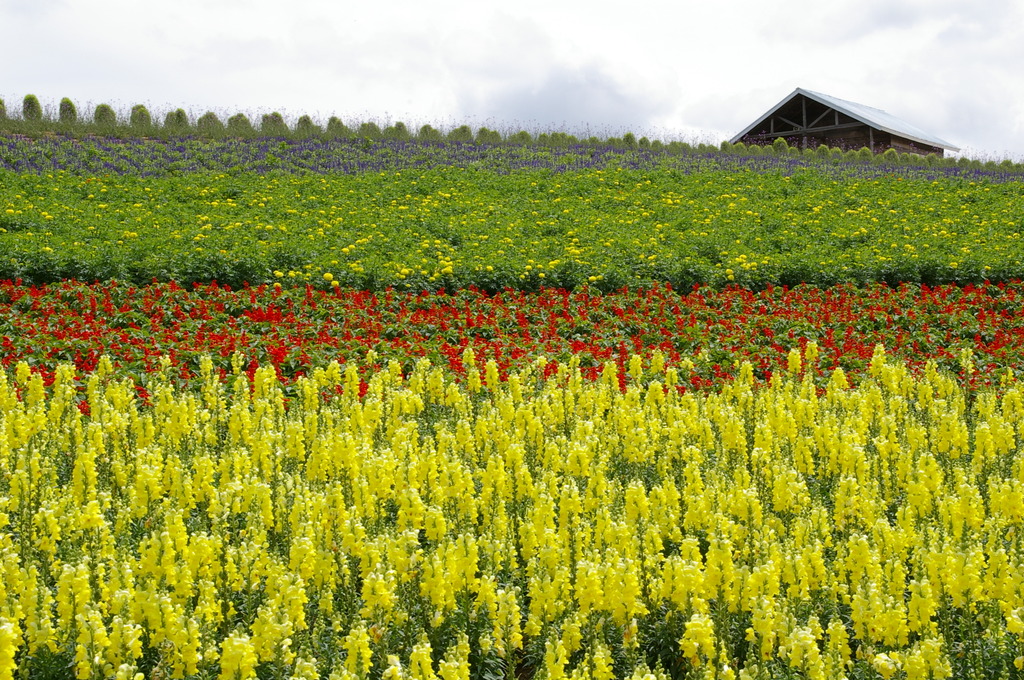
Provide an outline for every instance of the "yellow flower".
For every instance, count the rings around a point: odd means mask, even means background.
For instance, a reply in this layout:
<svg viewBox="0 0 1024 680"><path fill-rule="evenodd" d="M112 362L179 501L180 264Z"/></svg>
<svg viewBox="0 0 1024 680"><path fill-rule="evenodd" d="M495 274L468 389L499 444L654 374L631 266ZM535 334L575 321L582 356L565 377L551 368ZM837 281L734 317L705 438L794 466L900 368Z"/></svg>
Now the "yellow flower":
<svg viewBox="0 0 1024 680"><path fill-rule="evenodd" d="M871 665L881 676L887 680L893 676L899 669L899 665L897 661L893 659L886 653L874 654L871 660Z"/></svg>
<svg viewBox="0 0 1024 680"><path fill-rule="evenodd" d="M15 659L21 645L21 631L16 620L12 621L0 614L0 680L13 680L17 666Z"/></svg>
<svg viewBox="0 0 1024 680"><path fill-rule="evenodd" d="M713 658L715 649L715 637L713 623L709 617L703 614L695 613L685 625L685 632L679 643L684 656L694 665L698 664L701 654L705 658Z"/></svg>
<svg viewBox="0 0 1024 680"><path fill-rule="evenodd" d="M255 670L257 659L255 650L248 636L242 633L232 633L222 641L220 658L221 668L219 680L249 680L256 677Z"/></svg>

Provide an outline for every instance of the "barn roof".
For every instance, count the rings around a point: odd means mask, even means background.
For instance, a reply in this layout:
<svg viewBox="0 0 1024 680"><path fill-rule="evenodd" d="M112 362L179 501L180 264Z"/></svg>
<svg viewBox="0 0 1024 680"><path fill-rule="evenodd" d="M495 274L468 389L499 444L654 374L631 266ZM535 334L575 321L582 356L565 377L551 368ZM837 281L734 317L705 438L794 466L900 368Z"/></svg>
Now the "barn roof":
<svg viewBox="0 0 1024 680"><path fill-rule="evenodd" d="M953 151L959 151L959 148L883 110L796 87L792 93L787 96L732 139L729 143L735 143L788 102L800 94L875 128L912 141Z"/></svg>

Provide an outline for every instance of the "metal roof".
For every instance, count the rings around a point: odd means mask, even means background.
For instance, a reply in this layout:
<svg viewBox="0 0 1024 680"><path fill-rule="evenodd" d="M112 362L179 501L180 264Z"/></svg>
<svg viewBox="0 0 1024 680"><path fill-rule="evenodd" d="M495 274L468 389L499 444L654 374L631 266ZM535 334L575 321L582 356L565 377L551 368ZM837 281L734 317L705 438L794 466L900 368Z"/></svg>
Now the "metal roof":
<svg viewBox="0 0 1024 680"><path fill-rule="evenodd" d="M736 142L789 101L798 95L803 95L877 129L923 144L940 147L952 151L959 151L959 148L883 110L800 88L796 88L791 94L786 97L733 138L730 143Z"/></svg>

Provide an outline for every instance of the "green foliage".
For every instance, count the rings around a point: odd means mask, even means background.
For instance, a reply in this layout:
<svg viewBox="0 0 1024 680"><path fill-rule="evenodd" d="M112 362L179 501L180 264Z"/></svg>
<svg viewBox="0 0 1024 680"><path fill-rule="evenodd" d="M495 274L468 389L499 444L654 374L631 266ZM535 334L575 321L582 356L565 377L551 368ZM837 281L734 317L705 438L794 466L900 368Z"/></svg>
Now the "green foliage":
<svg viewBox="0 0 1024 680"><path fill-rule="evenodd" d="M178 133L186 132L189 127L189 123L187 114L183 109L179 108L166 114L163 127L168 131Z"/></svg>
<svg viewBox="0 0 1024 680"><path fill-rule="evenodd" d="M289 131L288 127L284 120L282 115L278 112L273 112L268 114L264 114L261 118L260 131L263 135L279 137L288 135Z"/></svg>
<svg viewBox="0 0 1024 680"><path fill-rule="evenodd" d="M524 145L533 143L533 139L529 132L524 130L520 130L509 137L507 141L516 144L520 144Z"/></svg>
<svg viewBox="0 0 1024 680"><path fill-rule="evenodd" d="M459 142L470 142L474 141L474 138L472 130L468 125L462 125L455 128L448 133L447 138L448 141Z"/></svg>
<svg viewBox="0 0 1024 680"><path fill-rule="evenodd" d="M321 134L321 128L307 115L303 115L298 120L296 124L295 133L302 138L308 138Z"/></svg>
<svg viewBox="0 0 1024 680"><path fill-rule="evenodd" d="M567 146L579 143L578 138L573 135L559 131L551 133L549 139L551 144L555 146Z"/></svg>
<svg viewBox="0 0 1024 680"><path fill-rule="evenodd" d="M382 138L404 141L410 140L412 136L404 123L399 121L385 128L382 132Z"/></svg>
<svg viewBox="0 0 1024 680"><path fill-rule="evenodd" d="M607 288L669 282L674 286L739 284L755 288L772 284L916 281L930 283L1007 280L1024 276L1024 242L1020 240L1021 182L968 182L956 177L883 174L870 181L835 174L832 163L798 169L796 173L706 170L686 174L669 166L639 170L521 171L504 173L446 166L425 170L347 174L278 175L271 185L257 173L172 173L164 177L111 176L93 180L85 193L81 176L60 174L48 179L43 192L36 177L0 170L0 203L14 212L0 216L0 277L38 282L68 277L88 280L115 277L142 283L154 277L183 281L216 279L226 284L273 282L275 269L324 286L317 273L331 272L343 285L424 289L476 285L487 290L592 284ZM212 207L216 196L234 199ZM104 188L103 209L94 199ZM157 228L153 208L162 206Z"/></svg>
<svg viewBox="0 0 1024 680"><path fill-rule="evenodd" d="M637 141L635 135L631 132L626 132L622 137L622 143L627 146L632 147L637 145Z"/></svg>
<svg viewBox="0 0 1024 680"><path fill-rule="evenodd" d="M351 130L343 123L341 119L336 116L331 116L327 123L325 132L328 138L347 138L351 136Z"/></svg>
<svg viewBox="0 0 1024 680"><path fill-rule="evenodd" d="M130 113L129 124L133 129L140 130L147 130L152 128L152 118L146 106L138 104L133 106Z"/></svg>
<svg viewBox="0 0 1024 680"><path fill-rule="evenodd" d="M241 137L253 135L255 131L252 124L247 116L242 113L236 113L227 120L227 133L232 136Z"/></svg>
<svg viewBox="0 0 1024 680"><path fill-rule="evenodd" d="M773 142L771 146L773 150L777 153L783 154L788 152L789 147L788 143L785 138L781 137L777 137Z"/></svg>
<svg viewBox="0 0 1024 680"><path fill-rule="evenodd" d="M475 141L480 144L498 144L502 142L502 137L497 131L491 130L486 127L482 127L476 132Z"/></svg>
<svg viewBox="0 0 1024 680"><path fill-rule="evenodd" d="M37 122L42 121L43 114L41 105L37 97L33 94L29 94L24 97L22 105L22 116L25 121L32 122Z"/></svg>
<svg viewBox="0 0 1024 680"><path fill-rule="evenodd" d="M871 161L875 155L870 148L865 146L856 151L856 159L864 161Z"/></svg>
<svg viewBox="0 0 1024 680"><path fill-rule="evenodd" d="M95 109L93 119L95 124L99 127L109 129L114 128L117 124L116 114L111 106L104 104L100 104Z"/></svg>
<svg viewBox="0 0 1024 680"><path fill-rule="evenodd" d="M214 112L210 111L201 116L196 123L196 129L200 134L209 135L217 135L224 132L225 126Z"/></svg>
<svg viewBox="0 0 1024 680"><path fill-rule="evenodd" d="M380 139L382 136L382 132L378 125L375 122L370 121L361 123L357 131L357 136L362 138L373 139Z"/></svg>
<svg viewBox="0 0 1024 680"><path fill-rule="evenodd" d="M427 124L426 124L421 127L417 133L417 139L423 141L439 142L444 140L444 135L438 130Z"/></svg>
<svg viewBox="0 0 1024 680"><path fill-rule="evenodd" d="M537 136L536 143L542 146L563 147L578 143L579 140L575 136L559 131L548 133L542 133ZM622 146L622 139L608 139L608 143L613 146Z"/></svg>
<svg viewBox="0 0 1024 680"><path fill-rule="evenodd" d="M6 106L4 100L0 97L0 121L7 120L7 115Z"/></svg>
<svg viewBox="0 0 1024 680"><path fill-rule="evenodd" d="M73 124L77 122L78 115L75 105L70 98L65 97L60 100L58 114L59 121L64 124Z"/></svg>

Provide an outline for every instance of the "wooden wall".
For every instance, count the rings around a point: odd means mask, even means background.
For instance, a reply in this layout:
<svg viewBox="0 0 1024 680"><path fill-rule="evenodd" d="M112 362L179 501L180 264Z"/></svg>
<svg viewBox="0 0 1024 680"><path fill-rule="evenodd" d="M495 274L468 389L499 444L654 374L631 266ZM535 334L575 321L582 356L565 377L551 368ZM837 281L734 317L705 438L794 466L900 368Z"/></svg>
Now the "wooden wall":
<svg viewBox="0 0 1024 680"><path fill-rule="evenodd" d="M814 148L822 144L845 150L856 150L870 146L877 154L891 148L901 153L932 154L943 156L944 150L940 147L926 146L886 132L864 125L858 127L829 131L795 135L783 137L790 146ZM745 144L770 145L779 135L749 133L740 140Z"/></svg>

